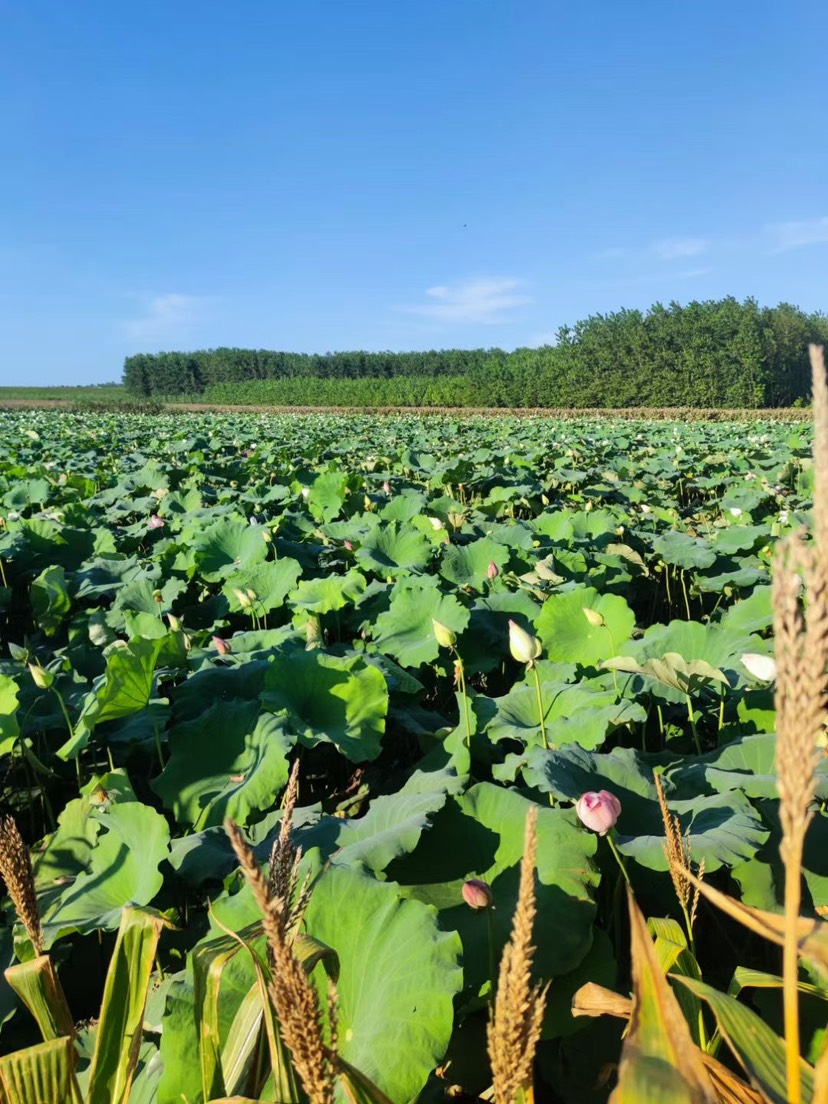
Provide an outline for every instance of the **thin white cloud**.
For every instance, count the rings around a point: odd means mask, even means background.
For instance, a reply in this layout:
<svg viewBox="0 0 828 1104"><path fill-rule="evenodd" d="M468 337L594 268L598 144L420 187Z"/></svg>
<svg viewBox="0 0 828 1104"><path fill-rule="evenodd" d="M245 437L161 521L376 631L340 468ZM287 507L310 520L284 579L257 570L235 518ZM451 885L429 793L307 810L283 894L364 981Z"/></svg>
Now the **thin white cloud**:
<svg viewBox="0 0 828 1104"><path fill-rule="evenodd" d="M496 324L506 321L509 312L520 306L530 303L532 299L518 292L524 282L514 278L487 278L467 281L452 286L442 285L429 288L424 292L431 301L423 304L397 307L397 311L438 319L445 322L457 324Z"/></svg>
<svg viewBox="0 0 828 1104"><path fill-rule="evenodd" d="M129 340L151 343L168 340L185 335L200 318L205 301L203 298L175 293L171 293L153 297L148 303L146 312L143 316L124 322L124 333Z"/></svg>
<svg viewBox="0 0 828 1104"><path fill-rule="evenodd" d="M774 245L773 252L779 252L815 244L828 243L828 215L808 220L790 221L771 225L766 227L766 231L770 236Z"/></svg>
<svg viewBox="0 0 828 1104"><path fill-rule="evenodd" d="M558 336L556 332L553 331L535 334L527 343L527 347L532 348L537 348L545 346L555 346L558 342Z"/></svg>
<svg viewBox="0 0 828 1104"><path fill-rule="evenodd" d="M651 252L662 259L668 261L683 258L698 256L710 249L711 243L708 239L689 237L679 237L659 240L653 243L651 247Z"/></svg>

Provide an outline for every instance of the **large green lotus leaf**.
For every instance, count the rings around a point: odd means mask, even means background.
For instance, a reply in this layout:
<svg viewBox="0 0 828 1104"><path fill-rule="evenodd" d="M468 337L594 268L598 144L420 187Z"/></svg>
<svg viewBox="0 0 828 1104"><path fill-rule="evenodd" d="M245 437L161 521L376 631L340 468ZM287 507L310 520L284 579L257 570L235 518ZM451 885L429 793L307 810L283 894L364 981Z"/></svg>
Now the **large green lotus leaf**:
<svg viewBox="0 0 828 1104"><path fill-rule="evenodd" d="M509 549L488 537L484 537L463 545L450 545L446 547L441 560L440 573L444 578L460 587L469 587L477 591L483 591L489 588L490 582L487 574L490 564L494 563L499 572L509 560Z"/></svg>
<svg viewBox="0 0 828 1104"><path fill-rule="evenodd" d="M748 684L750 680L741 662L741 655L747 652L770 654L770 644L748 631L728 628L721 625L675 620L666 625L656 624L647 629L639 640L635 640L618 649L617 655L630 656L642 664L652 658L661 659L668 653L678 654L687 664L701 659L713 669L723 673L731 687ZM648 686L651 692L670 701L683 702L684 694L659 682L653 682Z"/></svg>
<svg viewBox="0 0 828 1104"><path fill-rule="evenodd" d="M88 870L78 874L43 917L44 942L48 948L62 933L75 930L86 932L98 929L112 930L118 927L124 905L148 905L163 885L163 876L157 867L168 857L170 833L165 818L153 809L135 800L113 801L105 796L100 804L89 808L89 818L99 823L99 831L90 854Z"/></svg>
<svg viewBox="0 0 828 1104"><path fill-rule="evenodd" d="M236 701L245 703L258 699L261 692L264 676L270 666L265 659L242 662L237 666L216 666L204 667L174 689L172 699L175 723L198 718L209 704L219 699L225 702Z"/></svg>
<svg viewBox="0 0 828 1104"><path fill-rule="evenodd" d="M171 634L155 639L137 639L114 649L107 658L106 671L97 682L96 688L88 694L74 727L73 735L57 751L58 756L65 760L76 758L88 742L96 725L130 715L145 707L151 699L155 665Z"/></svg>
<svg viewBox="0 0 828 1104"><path fill-rule="evenodd" d="M742 900L750 906L780 913L784 911L785 869L780 857L782 834L779 818L779 804L777 800L759 800L758 805L764 821L770 828L769 840L754 857L734 866L732 873L740 887ZM803 851L802 876L810 898L810 903L805 895L802 910L828 908L828 816L818 811L809 825Z"/></svg>
<svg viewBox="0 0 828 1104"><path fill-rule="evenodd" d="M469 612L452 596L442 594L434 578L402 582L395 586L389 609L378 616L374 626L374 642L379 651L392 655L404 666L417 667L436 659L440 651L433 629L433 620L437 621L459 634L465 629L469 621Z"/></svg>
<svg viewBox="0 0 828 1104"><path fill-rule="evenodd" d="M313 516L325 522L330 522L339 514L347 493L348 483L348 477L346 473L339 471L328 471L318 475L311 484L307 498L308 507Z"/></svg>
<svg viewBox="0 0 828 1104"><path fill-rule="evenodd" d="M580 586L566 593L554 594L547 598L536 620L537 632L544 646L545 653L550 659L592 665L618 654L619 649L629 638L635 626L635 616L623 597L610 594L600 594L593 588Z"/></svg>
<svg viewBox="0 0 828 1104"><path fill-rule="evenodd" d="M748 597L736 602L725 611L719 623L723 629L740 633L761 633L770 628L773 621L772 598L772 588L768 586L757 586Z"/></svg>
<svg viewBox="0 0 828 1104"><path fill-rule="evenodd" d="M753 525L732 525L727 528L718 530L715 536L715 552L725 555L734 555L739 553L754 552L771 541L771 537L768 527Z"/></svg>
<svg viewBox="0 0 828 1104"><path fill-rule="evenodd" d="M64 567L57 565L48 566L32 583L30 593L33 614L36 622L48 636L54 635L71 608L71 600L68 590Z"/></svg>
<svg viewBox="0 0 828 1104"><path fill-rule="evenodd" d="M379 514L384 521L397 521L404 524L423 511L427 501L425 495L412 488L406 488L400 493L394 496L383 508Z"/></svg>
<svg viewBox="0 0 828 1104"><path fill-rule="evenodd" d="M163 1018L163 1029L161 1035L160 1051L163 1062L163 1071L158 1089L157 1104L182 1104L182 1100L203 1102L203 1094L199 1046L199 1039L195 1008L194 990L191 976L185 977L183 971L173 979L167 992Z"/></svg>
<svg viewBox="0 0 828 1104"><path fill-rule="evenodd" d="M480 783L459 798L449 799L412 854L393 863L385 873L405 885L407 893L441 909L441 927L459 930L463 941L466 996L474 1002L489 983L486 917L469 909L462 899L462 884L467 877L480 877L492 887L495 905L492 915L498 954L509 937L518 892L519 864L523 853L525 821L531 802L515 791L489 783ZM595 908L591 895L599 877L593 865L597 838L579 829L573 810L538 808L538 815L536 959L537 976L547 978L573 970L590 949Z"/></svg>
<svg viewBox="0 0 828 1104"><path fill-rule="evenodd" d="M103 557L99 556L85 563L80 571L76 571L74 579L76 599L97 599L108 595L112 595L128 582L149 577L151 581L158 578L158 568L154 567L148 572L135 556L127 558L122 556Z"/></svg>
<svg viewBox="0 0 828 1104"><path fill-rule="evenodd" d="M702 570L712 565L716 558L716 553L707 541L676 530L672 530L656 538L653 543L653 551L664 563L688 570Z"/></svg>
<svg viewBox="0 0 828 1104"><path fill-rule="evenodd" d="M268 554L268 545L263 536L263 529L259 526L252 526L240 521L223 519L203 530L196 529L190 538L193 555L199 576L208 582L223 582L240 567L250 567L265 560Z"/></svg>
<svg viewBox="0 0 828 1104"><path fill-rule="evenodd" d="M563 683L546 683L541 685L541 700L548 743L553 748L573 741L590 750L599 747L612 729L631 721L643 721L647 713L636 703L617 701L613 691L594 691L583 686ZM507 695L492 700L497 710L487 726L487 731L492 740L515 739L529 746L542 744L536 687L518 683Z"/></svg>
<svg viewBox="0 0 828 1104"><path fill-rule="evenodd" d="M0 674L0 755L9 754L14 746L19 735L19 727L16 714L19 706L18 699L18 686L14 679L4 674Z"/></svg>
<svg viewBox="0 0 828 1104"><path fill-rule="evenodd" d="M534 748L527 753L524 774L527 783L564 800L576 801L585 792L606 789L619 799L622 810L617 823L619 849L650 869L661 871L668 869L663 847L664 829L652 772L659 757L647 757L633 749L617 748L608 754L593 753L572 744L555 751ZM716 793L684 799L667 796L669 810L680 818L683 830L690 833L694 861L704 860L708 872L752 857L767 839L769 833L756 810L741 792L735 790L720 794ZM669 781L680 789L679 770L671 772Z"/></svg>
<svg viewBox="0 0 828 1104"><path fill-rule="evenodd" d="M778 795L776 767L777 737L769 732L743 736L706 755L688 761L667 774L679 784L682 794L709 792L725 793L736 789L753 799L776 799ZM820 801L828 801L828 758L823 756L817 763L815 797Z"/></svg>
<svg viewBox="0 0 828 1104"><path fill-rule="evenodd" d="M216 700L196 718L175 725L170 732L170 758L161 774L153 783L153 788L178 821L202 828L221 824L228 816L244 825L251 816L273 806L287 780L288 768L287 757L296 738L278 718L268 714L259 715L259 702L255 700L245 702Z"/></svg>
<svg viewBox="0 0 828 1104"><path fill-rule="evenodd" d="M301 572L301 567L296 561L288 557L281 557L276 560L270 560L241 569L230 574L223 588L223 593L227 599L230 612L248 614L248 608L242 605L237 592L241 590L252 590L256 596L252 599L254 612L259 616L282 606L288 593L294 588Z"/></svg>
<svg viewBox="0 0 828 1104"><path fill-rule="evenodd" d="M382 672L358 655L334 656L315 649L310 651L295 651L276 658L265 672L261 700L264 707L276 714L284 728L308 746L323 742L334 743L352 763L375 759L379 754L388 706L388 689Z"/></svg>
<svg viewBox="0 0 828 1104"><path fill-rule="evenodd" d="M347 604L354 604L365 591L367 584L365 577L359 570L351 569L342 576L330 574L314 579L302 580L290 596L290 604L293 609L305 611L309 613L323 614L344 608Z"/></svg>
<svg viewBox="0 0 828 1104"><path fill-rule="evenodd" d="M370 534L356 552L356 557L365 569L385 578L390 578L422 572L431 560L431 547L427 539L410 526L403 526L393 521L386 526Z"/></svg>
<svg viewBox="0 0 828 1104"><path fill-rule="evenodd" d="M173 603L186 589L186 584L182 579L171 578L158 588L145 576L126 583L117 590L111 608L105 616L106 624L117 631L124 631L128 614L144 614L155 619L162 627L161 615L171 610ZM156 596L160 590L160 601L156 601Z"/></svg>
<svg viewBox="0 0 828 1104"><path fill-rule="evenodd" d="M569 542L573 540L587 540L609 534L614 534L619 522L615 514L606 509L588 510L550 509L536 518L534 523L536 531L550 538L554 541Z"/></svg>
<svg viewBox="0 0 828 1104"><path fill-rule="evenodd" d="M317 847L324 859L334 855L336 863L344 865L360 862L376 873L383 871L391 861L414 850L423 831L427 829L434 814L444 806L449 794L457 791L463 783L452 770L433 772L416 771L398 792L373 799L366 814L356 819L325 817L312 826L297 833L297 841L304 851Z"/></svg>
<svg viewBox="0 0 828 1104"><path fill-rule="evenodd" d="M461 947L457 933L440 930L436 911L418 901L402 899L397 885L376 880L358 867L333 865L324 871L316 884L306 916L308 934L333 948L339 956L338 1003L339 1041L341 1056L371 1079L396 1104L403 1104L416 1098L445 1054L453 1026L453 996L460 990L463 975L459 962Z"/></svg>

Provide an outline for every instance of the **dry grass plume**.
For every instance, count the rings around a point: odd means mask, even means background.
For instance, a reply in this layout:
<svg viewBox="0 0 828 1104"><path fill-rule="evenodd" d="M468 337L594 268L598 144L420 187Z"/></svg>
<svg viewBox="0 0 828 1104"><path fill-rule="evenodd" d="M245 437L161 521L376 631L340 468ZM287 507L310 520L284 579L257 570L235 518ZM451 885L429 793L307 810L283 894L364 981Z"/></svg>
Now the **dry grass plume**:
<svg viewBox="0 0 828 1104"><path fill-rule="evenodd" d="M532 942L532 933L536 912L534 880L537 839L537 807L532 805L527 816L524 852L521 863L518 901L513 919L512 934L504 949L500 965L497 991L488 1030L488 1049L492 1072L495 1104L512 1104L519 1088L531 1086L534 1055L539 1040L548 986L532 985L531 970L535 949Z"/></svg>
<svg viewBox="0 0 828 1104"><path fill-rule="evenodd" d="M35 883L29 850L23 842L14 819L10 816L0 819L0 870L19 921L23 925L38 957L43 953L43 937L35 890Z"/></svg>

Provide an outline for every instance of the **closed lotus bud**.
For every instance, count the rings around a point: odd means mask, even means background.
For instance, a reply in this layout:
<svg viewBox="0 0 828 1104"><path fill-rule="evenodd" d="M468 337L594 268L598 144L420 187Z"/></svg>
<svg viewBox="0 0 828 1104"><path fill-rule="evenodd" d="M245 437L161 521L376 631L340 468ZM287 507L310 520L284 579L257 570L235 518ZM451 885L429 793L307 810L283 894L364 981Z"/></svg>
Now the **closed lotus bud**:
<svg viewBox="0 0 828 1104"><path fill-rule="evenodd" d="M578 800L576 804L576 812L580 820L586 827L602 836L606 834L616 823L622 808L619 799L613 794L606 790L586 792Z"/></svg>
<svg viewBox="0 0 828 1104"><path fill-rule="evenodd" d="M158 529L164 527L165 523L157 514L151 514L148 524L148 528L153 529Z"/></svg>
<svg viewBox="0 0 828 1104"><path fill-rule="evenodd" d="M263 539L266 543L271 543L273 538L270 532L266 529L262 529L261 535Z"/></svg>
<svg viewBox="0 0 828 1104"><path fill-rule="evenodd" d="M28 667L34 682L39 689L44 690L49 689L53 681L53 674L35 663L29 663Z"/></svg>
<svg viewBox="0 0 828 1104"><path fill-rule="evenodd" d="M509 620L509 645L513 659L531 666L542 653L542 646L539 640L526 631L513 620Z"/></svg>
<svg viewBox="0 0 828 1104"><path fill-rule="evenodd" d="M757 653L743 653L740 660L750 674L759 681L769 683L774 681L776 677L776 663L773 657Z"/></svg>
<svg viewBox="0 0 828 1104"><path fill-rule="evenodd" d="M604 617L597 611L586 606L582 611L590 625L594 627L604 627L606 623Z"/></svg>
<svg viewBox="0 0 828 1104"><path fill-rule="evenodd" d="M214 646L219 655L226 655L230 654L232 650L231 645L227 640L217 635L213 635L211 639Z"/></svg>
<svg viewBox="0 0 828 1104"><path fill-rule="evenodd" d="M353 543L349 540L346 539L343 543L345 550L349 551L353 551L354 547Z"/></svg>
<svg viewBox="0 0 828 1104"><path fill-rule="evenodd" d="M383 491L390 496L391 492L391 488L390 483L386 480L383 484Z"/></svg>
<svg viewBox="0 0 828 1104"><path fill-rule="evenodd" d="M249 609L252 605L251 600L246 592L239 588L233 588L233 593L240 605L244 609Z"/></svg>
<svg viewBox="0 0 828 1104"><path fill-rule="evenodd" d="M493 904L493 894L489 885L480 879L469 879L464 882L462 889L462 895L466 904L474 910L483 910L491 908Z"/></svg>
<svg viewBox="0 0 828 1104"><path fill-rule="evenodd" d="M183 631L182 623L178 617L171 613L167 613L167 617L168 623L171 630L176 632Z"/></svg>
<svg viewBox="0 0 828 1104"><path fill-rule="evenodd" d="M499 576L499 570L497 564L492 561L488 564L487 571L487 577L489 580L493 580Z"/></svg>
<svg viewBox="0 0 828 1104"><path fill-rule="evenodd" d="M444 527L443 522L439 518L431 516L428 519L434 531L441 531Z"/></svg>
<svg viewBox="0 0 828 1104"><path fill-rule="evenodd" d="M457 637L455 632L435 619L432 619L433 632L439 646L445 648L451 648L455 645Z"/></svg>
<svg viewBox="0 0 828 1104"><path fill-rule="evenodd" d="M311 650L322 646L323 640L322 628L320 618L316 615L311 615L306 622L306 650Z"/></svg>

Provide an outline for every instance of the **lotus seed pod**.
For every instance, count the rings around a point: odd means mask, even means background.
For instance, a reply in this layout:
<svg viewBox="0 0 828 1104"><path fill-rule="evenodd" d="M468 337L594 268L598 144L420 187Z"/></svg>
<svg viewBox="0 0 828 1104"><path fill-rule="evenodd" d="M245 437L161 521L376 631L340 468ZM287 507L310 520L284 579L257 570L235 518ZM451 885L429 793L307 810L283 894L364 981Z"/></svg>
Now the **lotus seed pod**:
<svg viewBox="0 0 828 1104"><path fill-rule="evenodd" d="M472 909L477 911L491 908L493 904L493 894L489 885L480 879L469 879L464 882L462 889L462 895L466 904Z"/></svg>
<svg viewBox="0 0 828 1104"><path fill-rule="evenodd" d="M161 589L155 589L152 593L152 597L153 601L159 604L163 602L163 595Z"/></svg>
<svg viewBox="0 0 828 1104"><path fill-rule="evenodd" d="M582 612L591 626L596 627L604 627L606 623L604 617L597 611L589 607L585 607Z"/></svg>
<svg viewBox="0 0 828 1104"><path fill-rule="evenodd" d="M606 790L588 792L582 795L576 803L576 812L580 820L586 827L602 836L606 834L616 823L622 809L619 799L613 794Z"/></svg>
<svg viewBox="0 0 828 1104"><path fill-rule="evenodd" d="M512 620L509 620L509 640L510 652L514 659L521 663L531 665L542 655L542 646L539 640L527 632Z"/></svg>
<svg viewBox="0 0 828 1104"><path fill-rule="evenodd" d="M435 619L432 619L433 632L439 646L445 648L450 648L454 647L457 638L455 632Z"/></svg>

